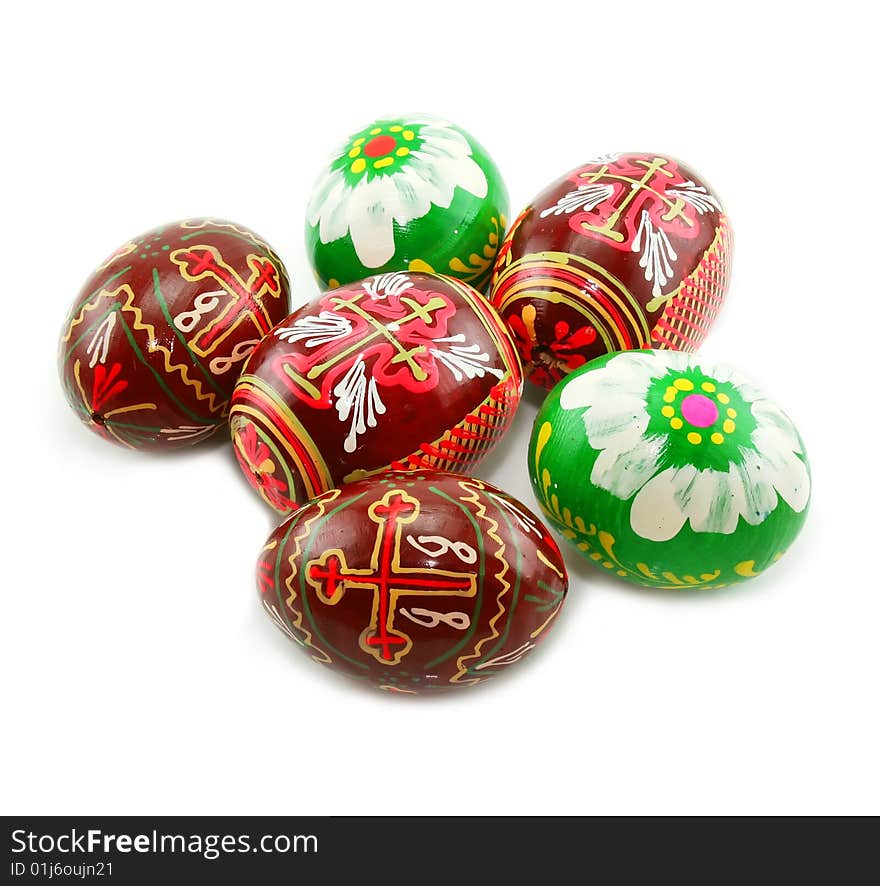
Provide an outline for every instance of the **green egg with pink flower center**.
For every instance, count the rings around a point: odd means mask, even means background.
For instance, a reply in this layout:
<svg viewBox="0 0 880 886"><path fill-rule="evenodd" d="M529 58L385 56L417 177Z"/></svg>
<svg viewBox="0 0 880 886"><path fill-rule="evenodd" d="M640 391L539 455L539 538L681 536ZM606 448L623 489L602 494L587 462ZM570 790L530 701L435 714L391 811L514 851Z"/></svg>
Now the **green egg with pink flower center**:
<svg viewBox="0 0 880 886"><path fill-rule="evenodd" d="M306 241L308 255L320 283L330 288L375 274L405 270L440 273L462 280L482 291L487 286L497 250L504 236L509 208L506 187L496 166L483 147L463 129L447 121L423 115L405 115L380 119L351 134L340 146L315 184L307 210Z"/></svg>
<svg viewBox="0 0 880 886"><path fill-rule="evenodd" d="M811 486L809 465L802 439L788 416L754 384L733 369L690 354L671 351L632 351L602 356L566 377L549 393L536 418L529 451L529 468L534 491L545 514L583 556L611 573L635 583L658 588L721 587L759 575L783 555L799 533L807 516Z"/></svg>

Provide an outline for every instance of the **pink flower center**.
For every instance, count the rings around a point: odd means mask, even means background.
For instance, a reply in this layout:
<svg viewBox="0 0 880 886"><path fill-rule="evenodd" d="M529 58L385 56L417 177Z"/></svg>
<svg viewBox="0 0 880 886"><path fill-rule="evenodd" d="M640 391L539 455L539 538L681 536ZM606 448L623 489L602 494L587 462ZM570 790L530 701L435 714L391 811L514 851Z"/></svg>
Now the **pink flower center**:
<svg viewBox="0 0 880 886"><path fill-rule="evenodd" d="M681 404L681 411L684 418L690 425L700 428L708 427L714 424L718 417L718 409L716 403L708 397L701 394L690 394L684 398Z"/></svg>

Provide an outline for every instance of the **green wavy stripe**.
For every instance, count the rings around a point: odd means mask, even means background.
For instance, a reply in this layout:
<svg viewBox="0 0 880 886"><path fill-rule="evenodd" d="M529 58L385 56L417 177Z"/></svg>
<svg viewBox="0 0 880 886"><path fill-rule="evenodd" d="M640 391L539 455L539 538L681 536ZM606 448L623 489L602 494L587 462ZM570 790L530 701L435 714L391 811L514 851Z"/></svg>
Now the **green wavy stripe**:
<svg viewBox="0 0 880 886"><path fill-rule="evenodd" d="M78 346L88 335L93 333L95 328L101 324L109 315L120 310L122 306L118 301L94 322L88 325L83 324L85 328L81 334L69 347L65 354L64 360L69 359L72 353Z"/></svg>
<svg viewBox="0 0 880 886"><path fill-rule="evenodd" d="M349 657L330 644L321 632L314 620L306 593L305 584L305 568L300 568L299 573L300 597L304 611L307 616L315 634L321 640L325 647L333 651L341 658L353 665L366 671L370 671L368 665ZM310 537L302 553L301 560L303 567L307 561L319 529L334 515L345 508L350 506L368 494L364 492L352 499L339 505L320 519L310 531Z"/></svg>
<svg viewBox="0 0 880 886"><path fill-rule="evenodd" d="M122 327L136 355L142 364L148 368L165 394L188 416L201 425L206 426L217 424L217 422L198 415L186 407L172 392L159 372L148 363L136 341L130 328L123 315L120 314Z"/></svg>
<svg viewBox="0 0 880 886"><path fill-rule="evenodd" d="M163 315L168 325L189 355L193 363L200 371L206 380L221 396L223 400L228 399L228 394L219 384L211 372L204 368L198 357L191 349L186 339L174 323L172 319L160 287L158 269L152 268L154 293Z"/></svg>

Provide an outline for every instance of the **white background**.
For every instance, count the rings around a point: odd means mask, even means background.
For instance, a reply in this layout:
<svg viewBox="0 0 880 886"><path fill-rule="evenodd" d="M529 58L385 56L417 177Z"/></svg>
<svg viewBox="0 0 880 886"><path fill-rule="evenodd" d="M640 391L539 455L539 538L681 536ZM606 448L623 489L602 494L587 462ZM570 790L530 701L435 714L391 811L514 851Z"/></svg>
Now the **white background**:
<svg viewBox="0 0 880 886"><path fill-rule="evenodd" d="M869 4L762 4L754 15L735 3L339 3L248 3L13 4L4 10L2 76L3 431L0 804L4 813L680 813L880 812L878 800L878 361L878 198L876 30ZM256 228L286 259L298 305L318 293L305 258L302 230L307 192L328 151L350 131L382 113L411 110L446 116L475 133L507 178L513 214L550 181L598 152L641 149L671 152L703 173L725 202L737 236L732 290L704 353L736 364L778 399L800 427L812 461L814 498L806 528L786 558L761 578L727 591L686 596L638 590L594 570L566 547L573 587L553 633L531 659L485 687L415 701L364 690L312 663L270 623L257 602L252 568L275 517L246 486L225 440L170 458L123 452L84 430L64 402L55 368L56 339L69 305L86 276L115 246L155 225L191 215L219 215ZM533 505L524 458L538 397L529 395L509 436L478 473Z"/></svg>

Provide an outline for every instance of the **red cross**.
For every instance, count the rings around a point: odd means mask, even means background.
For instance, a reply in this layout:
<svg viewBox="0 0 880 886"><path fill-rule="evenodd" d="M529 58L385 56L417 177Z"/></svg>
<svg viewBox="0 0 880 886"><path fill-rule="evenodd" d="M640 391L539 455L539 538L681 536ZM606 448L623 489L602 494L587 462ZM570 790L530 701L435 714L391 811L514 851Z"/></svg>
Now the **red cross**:
<svg viewBox="0 0 880 886"><path fill-rule="evenodd" d="M397 597L410 595L473 596L477 590L474 574L421 569L406 569L399 566L401 526L418 517L419 502L401 490L393 490L371 506L369 512L371 519L379 525L370 569L349 569L342 551L327 551L321 558L308 564L306 574L310 583L317 589L321 600L335 606L349 588L365 588L373 591L373 607L370 625L361 633L361 646L383 664L397 664L412 646L411 638L393 626Z"/></svg>
<svg viewBox="0 0 880 886"><path fill-rule="evenodd" d="M213 343L227 330L238 323L242 314L249 314L262 335L268 333L270 326L265 317L258 297L264 289L274 294L280 292L277 270L270 260L251 259L253 274L246 287L232 270L217 260L215 255L208 249L198 247L183 253L180 263L190 278L198 279L211 275L219 281L230 297L229 303L216 320L198 335L193 345L202 352L208 353Z"/></svg>
<svg viewBox="0 0 880 886"><path fill-rule="evenodd" d="M258 273L257 277L250 285L250 291L253 293L259 292L264 286L273 292L278 292L277 270L270 260L253 260L253 267Z"/></svg>

